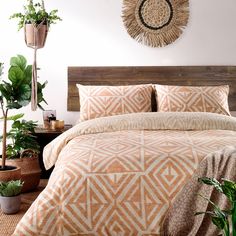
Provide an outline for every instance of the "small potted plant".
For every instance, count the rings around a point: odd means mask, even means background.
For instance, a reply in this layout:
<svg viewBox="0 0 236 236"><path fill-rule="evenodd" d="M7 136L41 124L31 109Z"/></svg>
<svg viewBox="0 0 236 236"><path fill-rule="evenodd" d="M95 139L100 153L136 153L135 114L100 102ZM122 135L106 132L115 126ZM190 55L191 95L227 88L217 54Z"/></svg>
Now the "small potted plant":
<svg viewBox="0 0 236 236"><path fill-rule="evenodd" d="M225 210L220 209L215 203L201 195L200 196L207 200L212 205L214 209L213 211L202 212L198 212L194 215L206 214L210 214L213 223L218 229L222 230L224 236L236 236L236 184L235 182L224 179L222 179L222 183L213 178L203 177L204 178L199 178L199 182L209 185L213 186L217 191L221 193L227 197L230 203L231 207L231 209Z"/></svg>
<svg viewBox="0 0 236 236"><path fill-rule="evenodd" d="M18 28L18 30L24 28L25 34L25 41L27 45L27 46L38 49L44 47L47 35L48 30L50 26L51 25L56 23L62 19L57 15L58 11L59 10L53 10L49 12L48 13L45 9L44 1L42 0L41 3L38 2L34 4L32 0L27 0L27 5L24 6L24 12L22 13L16 13L11 16L10 19L19 19Z"/></svg>
<svg viewBox="0 0 236 236"><path fill-rule="evenodd" d="M27 192L35 189L38 185L40 181L40 177L41 171L39 164L38 157L39 149L39 145L34 134L34 130L37 126L36 122L32 121L20 120L23 116L23 114L18 114L20 115L14 117L13 122L11 129L7 134L7 138L10 142L8 143L6 148L7 158L6 164L12 166L21 167L21 179L24 183L22 190L22 192Z"/></svg>
<svg viewBox="0 0 236 236"><path fill-rule="evenodd" d="M0 80L0 108L2 112L2 116L0 119L3 123L2 140L2 156L0 168L0 181L7 181L11 180L20 179L20 169L13 166L6 166L7 150L7 121L11 119L13 120L17 118L18 115L14 116L9 116L9 111L13 109L18 109L28 105L31 100L31 90L32 82L31 84L32 70L32 66L27 64L26 60L23 56L19 55L16 57L12 57L10 61L10 68L8 72L8 81ZM43 108L39 103L45 102L42 92L46 85L46 82L42 84L38 82L37 85L38 103L38 107ZM0 71L2 71L2 64L0 65Z"/></svg>
<svg viewBox="0 0 236 236"><path fill-rule="evenodd" d="M23 183L21 180L14 180L16 181L0 182L0 203L3 213L8 214L13 214L17 213L20 209L21 198L20 194L22 189Z"/></svg>

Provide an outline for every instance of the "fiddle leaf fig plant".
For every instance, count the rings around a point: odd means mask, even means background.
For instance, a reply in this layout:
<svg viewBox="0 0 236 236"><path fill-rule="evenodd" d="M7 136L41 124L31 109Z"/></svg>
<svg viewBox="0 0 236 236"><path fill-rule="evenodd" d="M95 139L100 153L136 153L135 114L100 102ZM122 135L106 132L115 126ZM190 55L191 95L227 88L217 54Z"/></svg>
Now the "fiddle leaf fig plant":
<svg viewBox="0 0 236 236"><path fill-rule="evenodd" d="M27 65L27 62L24 56L20 55L16 56L18 57L12 57L10 61L10 68L8 72L8 81L1 80L0 83L0 90L1 98L2 96L5 100L4 104L5 104L7 109L18 109L29 104L31 100L30 101L31 95L31 85L32 69L32 65ZM39 88L38 90L38 94L40 99L38 101L38 105L40 108L40 103L45 101L42 95L42 91L45 87L47 83L46 81L45 83L41 84L42 83L38 83Z"/></svg>
<svg viewBox="0 0 236 236"><path fill-rule="evenodd" d="M31 65L27 65L27 61L24 56L20 55L15 56L17 57L12 57L10 61L10 67L8 73L8 80L0 80L0 105L2 113L2 117L0 118L3 122L2 147L2 164L0 170L5 168L5 163L7 155L7 145L6 141L7 137L7 120L9 120L9 115L8 117L9 110L15 109L19 109L29 104L31 100L31 87L32 67ZM38 91L37 89L38 97L38 107L42 109L41 102L47 103L46 102L43 96L43 90L48 82L45 82L42 84L38 82ZM3 65L1 62L0 70L2 73ZM11 116L12 120L13 119L18 117Z"/></svg>
<svg viewBox="0 0 236 236"><path fill-rule="evenodd" d="M214 178L202 177L204 178L199 178L199 182L212 186L219 192L225 195L228 199L231 205L231 209L227 210L221 210L215 203L201 195L200 196L207 200L213 207L213 211L202 212L198 212L194 215L206 214L209 214L211 217L213 225L214 224L221 230L223 231L224 235L225 236L236 236L236 183L232 181L224 179L223 178L221 183L215 179Z"/></svg>
<svg viewBox="0 0 236 236"><path fill-rule="evenodd" d="M44 23L48 25L49 26L52 24L56 24L57 22L63 20L57 15L58 11L59 10L53 10L49 12L48 13L45 9L45 5L43 0L34 4L33 1L34 0L27 0L27 5L24 6L24 12L22 13L16 13L11 16L10 15L10 19L18 19L19 21L18 26L18 30L19 30L24 27L24 24L33 24L37 26L38 25L42 23Z"/></svg>

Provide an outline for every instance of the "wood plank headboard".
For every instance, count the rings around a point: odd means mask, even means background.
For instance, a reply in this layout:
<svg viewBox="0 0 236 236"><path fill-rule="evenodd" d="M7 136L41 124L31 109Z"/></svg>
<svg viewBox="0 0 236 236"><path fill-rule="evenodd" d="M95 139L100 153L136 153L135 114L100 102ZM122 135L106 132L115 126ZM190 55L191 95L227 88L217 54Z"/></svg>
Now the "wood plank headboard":
<svg viewBox="0 0 236 236"><path fill-rule="evenodd" d="M236 111L236 66L154 66L150 67L68 67L68 92L67 111L79 111L80 106L79 103L79 94L76 85L77 83L85 85L124 85L156 83L160 84L177 85L191 85L195 86L220 85L224 85L228 84L230 86L229 105L231 111Z"/></svg>

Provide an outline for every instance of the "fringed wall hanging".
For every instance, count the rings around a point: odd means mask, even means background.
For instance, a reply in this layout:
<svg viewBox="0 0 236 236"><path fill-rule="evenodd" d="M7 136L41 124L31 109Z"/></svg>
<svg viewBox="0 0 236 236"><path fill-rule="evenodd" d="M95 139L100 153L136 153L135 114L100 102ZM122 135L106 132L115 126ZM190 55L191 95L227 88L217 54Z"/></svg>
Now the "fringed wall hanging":
<svg viewBox="0 0 236 236"><path fill-rule="evenodd" d="M172 43L181 35L188 22L189 14L189 0L123 0L123 9L122 16L124 24L127 30L131 37L135 39L139 42L152 47L162 47Z"/></svg>

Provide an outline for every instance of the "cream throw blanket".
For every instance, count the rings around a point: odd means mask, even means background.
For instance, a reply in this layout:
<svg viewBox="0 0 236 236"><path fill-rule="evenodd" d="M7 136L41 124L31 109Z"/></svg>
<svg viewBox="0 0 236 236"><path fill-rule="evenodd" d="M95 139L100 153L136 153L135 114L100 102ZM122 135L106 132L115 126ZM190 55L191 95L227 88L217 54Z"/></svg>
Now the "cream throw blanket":
<svg viewBox="0 0 236 236"><path fill-rule="evenodd" d="M125 130L186 130L231 130L236 131L236 118L228 116L213 113L191 112L164 112L166 113L158 112L153 112L149 113L135 113L123 115L114 116L110 117L104 117L86 121L78 124L71 129L64 133L58 137L45 147L43 155L44 157L44 164L47 169L51 168L56 162L59 155L61 151L66 145L69 141L76 137L80 135L110 132Z"/></svg>

